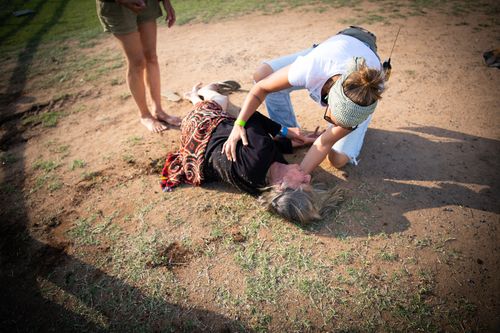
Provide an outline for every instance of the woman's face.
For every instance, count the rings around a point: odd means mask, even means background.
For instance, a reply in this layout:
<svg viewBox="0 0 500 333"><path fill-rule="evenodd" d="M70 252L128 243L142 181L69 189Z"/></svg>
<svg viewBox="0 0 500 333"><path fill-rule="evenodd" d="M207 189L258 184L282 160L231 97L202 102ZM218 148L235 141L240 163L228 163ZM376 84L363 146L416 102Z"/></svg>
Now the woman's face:
<svg viewBox="0 0 500 333"><path fill-rule="evenodd" d="M311 180L311 176L300 169L300 166L297 164L287 165L287 168L281 184L281 188L289 188L296 189L300 187L305 185L309 186Z"/></svg>

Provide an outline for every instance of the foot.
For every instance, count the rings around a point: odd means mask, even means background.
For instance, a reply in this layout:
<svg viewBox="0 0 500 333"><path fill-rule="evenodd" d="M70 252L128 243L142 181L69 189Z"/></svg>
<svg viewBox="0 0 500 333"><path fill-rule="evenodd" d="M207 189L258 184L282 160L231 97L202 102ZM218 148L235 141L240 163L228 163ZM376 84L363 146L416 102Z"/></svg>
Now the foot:
<svg viewBox="0 0 500 333"><path fill-rule="evenodd" d="M199 83L192 87L192 90L183 94L183 98L189 100L194 104L196 104L196 102L201 101L198 92L200 89L202 85L201 81L200 83Z"/></svg>
<svg viewBox="0 0 500 333"><path fill-rule="evenodd" d="M239 90L241 86L238 82L231 80L227 80L229 81L215 82L214 82L202 88L201 90L205 90L214 91L220 94L226 95ZM203 94L200 90L200 94L202 94L203 96Z"/></svg>
<svg viewBox="0 0 500 333"><path fill-rule="evenodd" d="M170 115L166 113L162 110L157 110L153 115L158 121L167 123L168 124L174 126L180 126L181 124L182 119L179 117Z"/></svg>
<svg viewBox="0 0 500 333"><path fill-rule="evenodd" d="M202 87L200 82L197 86L197 93L200 95L206 95L216 93L218 93L218 89L219 87L217 83L211 83Z"/></svg>
<svg viewBox="0 0 500 333"><path fill-rule="evenodd" d="M164 124L156 119L150 116L145 116L147 117L141 117L140 121L148 130L154 133L159 133L168 129L168 127Z"/></svg>

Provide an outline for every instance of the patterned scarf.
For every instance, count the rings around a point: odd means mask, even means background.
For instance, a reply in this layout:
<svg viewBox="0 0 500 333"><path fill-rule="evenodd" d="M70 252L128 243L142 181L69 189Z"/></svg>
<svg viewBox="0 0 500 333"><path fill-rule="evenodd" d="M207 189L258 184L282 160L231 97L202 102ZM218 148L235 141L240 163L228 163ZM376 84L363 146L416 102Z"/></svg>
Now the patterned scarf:
<svg viewBox="0 0 500 333"><path fill-rule="evenodd" d="M203 101L196 104L194 109L183 120L181 126L181 136L180 149L167 155L166 161L163 169L160 183L163 191L168 192L182 183L186 183L198 186L202 183L204 179L203 166L205 158L205 153L207 145L215 128L225 119L234 119L224 112L218 103L211 101Z"/></svg>

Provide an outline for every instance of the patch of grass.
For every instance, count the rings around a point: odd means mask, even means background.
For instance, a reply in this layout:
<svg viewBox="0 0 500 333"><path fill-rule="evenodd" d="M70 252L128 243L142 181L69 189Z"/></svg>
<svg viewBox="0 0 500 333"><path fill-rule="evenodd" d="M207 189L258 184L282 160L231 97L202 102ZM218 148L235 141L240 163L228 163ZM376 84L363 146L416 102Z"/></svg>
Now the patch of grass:
<svg viewBox="0 0 500 333"><path fill-rule="evenodd" d="M166 219L167 223L172 224L174 227L178 227L184 224L185 224L186 221L184 219L178 218L170 218L170 214L169 213L166 217Z"/></svg>
<svg viewBox="0 0 500 333"><path fill-rule="evenodd" d="M134 146L142 143L143 141L143 137L141 136L132 136L128 138L127 138L126 142L128 146Z"/></svg>
<svg viewBox="0 0 500 333"><path fill-rule="evenodd" d="M139 206L138 207L134 217L137 221L141 223L142 226L146 225L146 221L145 219L148 213L152 211L156 205L156 203L155 202L151 202L147 204L143 203Z"/></svg>
<svg viewBox="0 0 500 333"><path fill-rule="evenodd" d="M68 231L68 235L78 244L83 245L98 245L102 243L112 243L118 240L121 233L120 229L111 222L118 216L119 212L115 211L108 216L103 215L100 211L86 218L78 218L72 228Z"/></svg>
<svg viewBox="0 0 500 333"><path fill-rule="evenodd" d="M36 170L41 170L47 173L48 173L60 167L61 164L55 161L51 160L46 160L38 159L34 162L33 167Z"/></svg>
<svg viewBox="0 0 500 333"><path fill-rule="evenodd" d="M13 153L4 152L0 152L0 161L1 165L8 165L13 164L17 161L17 157L12 154Z"/></svg>
<svg viewBox="0 0 500 333"><path fill-rule="evenodd" d="M12 194L16 192L16 187L9 183L1 183L0 186L0 193L7 194Z"/></svg>
<svg viewBox="0 0 500 333"><path fill-rule="evenodd" d="M70 146L68 145L59 145L55 147L49 147L49 151L53 153L56 153L61 155L61 158L63 158L69 155L70 151Z"/></svg>
<svg viewBox="0 0 500 333"><path fill-rule="evenodd" d="M120 100L124 101L128 100L131 96L132 95L128 92L124 92L120 95L119 99L120 97Z"/></svg>
<svg viewBox="0 0 500 333"><path fill-rule="evenodd" d="M46 184L47 180L51 178L49 175L45 174L40 176L39 176L36 178L34 186L30 189L30 193L33 193L37 191L41 188Z"/></svg>
<svg viewBox="0 0 500 333"><path fill-rule="evenodd" d="M399 258L398 254L391 252L387 252L389 251L382 250L378 255L380 259L384 260L385 261L395 261L399 259Z"/></svg>
<svg viewBox="0 0 500 333"><path fill-rule="evenodd" d="M112 87L113 86L122 85L126 82L122 79L112 79L110 83Z"/></svg>
<svg viewBox="0 0 500 333"><path fill-rule="evenodd" d="M97 218L97 214L94 214L87 218L80 218L75 222L74 226L70 229L68 233L71 238L78 244L85 245L97 245L100 243L98 239L97 234L94 230L94 225Z"/></svg>
<svg viewBox="0 0 500 333"><path fill-rule="evenodd" d="M334 262L334 263L338 265L339 264L348 265L353 263L355 255L351 252L353 251L342 251L335 257Z"/></svg>
<svg viewBox="0 0 500 333"><path fill-rule="evenodd" d="M101 330L107 330L109 327L109 319L107 318L96 309L89 305L92 303L84 302L88 299L95 299L98 295L98 290L104 287L101 281L96 281L89 285L86 284L81 281L74 281L80 283L81 287L76 295L72 292L68 291L47 279L41 277L37 277L37 282L40 287L39 290L43 298L56 304L65 304L68 310L86 319ZM69 271L67 276L72 276Z"/></svg>
<svg viewBox="0 0 500 333"><path fill-rule="evenodd" d="M123 161L129 164L134 164L136 162L135 159L135 157L131 154L127 153L123 155L122 158Z"/></svg>
<svg viewBox="0 0 500 333"><path fill-rule="evenodd" d="M57 178L55 178L48 184L47 189L51 192L53 192L58 190L62 188L63 186L63 184L61 180Z"/></svg>
<svg viewBox="0 0 500 333"><path fill-rule="evenodd" d="M243 305L244 301L239 297L235 295L232 294L230 290L223 286L221 286L215 291L216 301L220 306L227 309L232 310L236 309Z"/></svg>
<svg viewBox="0 0 500 333"><path fill-rule="evenodd" d="M86 110L86 106L81 104L79 105L78 105L71 110L71 114L76 114L81 112L85 110Z"/></svg>
<svg viewBox="0 0 500 333"><path fill-rule="evenodd" d="M96 171L86 171L81 174L81 179L85 181L95 181L95 180L100 174L100 172Z"/></svg>
<svg viewBox="0 0 500 333"><path fill-rule="evenodd" d="M59 178L55 175L51 173L46 173L44 174L39 176L35 179L35 183L33 187L30 189L29 193L33 193L37 191L47 185L47 189L51 192L55 191L61 188L62 188L63 184Z"/></svg>
<svg viewBox="0 0 500 333"><path fill-rule="evenodd" d="M28 4L23 0L15 0L2 3L0 10L0 17L2 17L2 25L0 28L1 51L6 51L25 44L37 42L44 45L48 42L64 40L70 38L85 38L87 40L94 39L101 29L97 16L94 2L84 2L72 0L66 1L54 1L32 0ZM15 17L12 12L26 8L34 10L35 14L19 17Z"/></svg>
<svg viewBox="0 0 500 333"><path fill-rule="evenodd" d="M420 249L428 247L432 245L433 243L431 238L426 237L421 239L416 239L414 242L416 247Z"/></svg>
<svg viewBox="0 0 500 333"><path fill-rule="evenodd" d="M61 112L57 111L50 111L48 112L44 112L37 114L28 116L22 120L22 124L26 126L29 125L35 126L39 124L40 124L44 127L55 127L60 119L65 115Z"/></svg>
<svg viewBox="0 0 500 333"><path fill-rule="evenodd" d="M228 225L232 225L237 224L240 220L241 219L240 214L241 210L237 207L237 202L235 202L230 204L224 203L219 203L215 205L213 209L214 209L215 215L218 218L222 221L224 221L224 224Z"/></svg>
<svg viewBox="0 0 500 333"><path fill-rule="evenodd" d="M416 76L416 71L414 70L405 70L404 72L409 76L412 78L415 78Z"/></svg>
<svg viewBox="0 0 500 333"><path fill-rule="evenodd" d="M72 170L72 171L78 168L85 168L87 164L84 160L80 159L75 159L77 160L73 160L70 165L70 170Z"/></svg>

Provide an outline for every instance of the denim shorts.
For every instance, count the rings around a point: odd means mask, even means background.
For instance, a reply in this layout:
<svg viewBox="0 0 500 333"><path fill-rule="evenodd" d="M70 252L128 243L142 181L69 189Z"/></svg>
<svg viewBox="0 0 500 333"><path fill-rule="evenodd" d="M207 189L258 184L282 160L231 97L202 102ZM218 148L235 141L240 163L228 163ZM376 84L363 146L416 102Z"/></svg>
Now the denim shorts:
<svg viewBox="0 0 500 333"><path fill-rule="evenodd" d="M138 25L148 21L153 21L162 16L162 12L158 0L146 0L146 8L138 14L135 13L131 10L115 2L96 0L96 4L98 17L104 29L104 31L119 35L127 34L138 31Z"/></svg>

